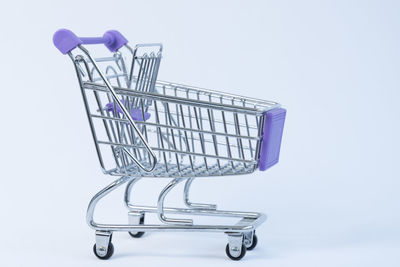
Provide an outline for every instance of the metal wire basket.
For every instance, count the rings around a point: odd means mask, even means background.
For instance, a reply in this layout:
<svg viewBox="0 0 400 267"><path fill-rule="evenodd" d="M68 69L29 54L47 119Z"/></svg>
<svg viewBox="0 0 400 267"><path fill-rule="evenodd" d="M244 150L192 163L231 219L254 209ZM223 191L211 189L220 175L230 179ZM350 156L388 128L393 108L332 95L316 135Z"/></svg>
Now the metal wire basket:
<svg viewBox="0 0 400 267"><path fill-rule="evenodd" d="M176 213L206 214L211 215L243 217L242 227L254 227L248 231L226 227L219 228L214 225L207 230L230 232L226 229L233 231L229 236L231 248L227 250L228 256L235 258L241 257L242 249L237 247L239 235L243 243L248 237L247 247L251 247L255 227L265 218L262 214L216 211L216 205L198 204L190 203L188 199L189 188L194 178L203 177L248 174L258 169L265 170L278 162L281 140L286 112L278 103L240 96L184 85L157 80L162 53L162 44L137 45L133 48L127 45L127 41L118 31L109 31L101 38L79 38L68 30L59 30L54 37L54 43L61 52L70 56L74 63L81 89L86 111L100 164L104 173L122 177L96 196L89 207L88 214L88 223L98 231L95 252L98 257L105 258L110 251L105 247L99 249L100 244L106 243L111 244L111 232L117 230L137 231L145 212L157 212L161 221L169 226L176 225L180 230L194 229L193 221L185 219L167 219L164 214L164 198L171 188L181 181L186 180L184 203L191 209L187 210L179 209L171 210ZM93 222L94 207L99 199L119 185L128 181L125 200L135 225L121 226L99 225ZM157 208L140 207L129 205L129 196L132 185L141 177L159 177L174 178L160 194ZM94 59L82 44L97 44L102 42L110 51L114 52L112 56ZM161 230L159 225L145 230ZM75 55L71 52L76 48L82 52ZM127 57L122 51L123 47L129 52ZM180 228L184 225L190 228Z"/></svg>

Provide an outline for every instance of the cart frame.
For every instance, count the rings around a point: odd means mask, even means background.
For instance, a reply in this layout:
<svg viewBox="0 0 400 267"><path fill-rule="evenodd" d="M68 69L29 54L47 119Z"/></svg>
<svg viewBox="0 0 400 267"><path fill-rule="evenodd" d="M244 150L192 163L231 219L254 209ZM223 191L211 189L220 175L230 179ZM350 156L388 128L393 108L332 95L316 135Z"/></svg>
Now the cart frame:
<svg viewBox="0 0 400 267"><path fill-rule="evenodd" d="M157 156L147 139L146 125L151 125L145 118L145 113L152 101L160 100L214 108L217 104L205 102L166 96L153 92L156 85L171 84L157 81L157 76L162 48L161 44L138 45L133 49L127 44L127 40L118 31L107 31L103 37L93 38L86 38L78 37L69 30L59 30L54 36L53 41L57 48L64 54L68 54L74 64L80 85L93 138L95 142L96 150L102 170L106 174L120 177L97 193L91 200L87 209L86 220L89 226L95 230L96 242L93 248L95 255L101 259L107 259L112 256L114 249L111 239L113 232L129 232L132 237L141 237L144 232L165 231L177 231L220 232L228 234L228 243L226 250L228 257L234 260L240 260L245 254L246 250L251 250L257 245L257 238L254 230L265 221L267 217L264 213L218 210L215 204L191 203L189 193L193 180L197 178L192 162L192 157L195 153L179 151L180 154L189 154L192 171L191 175L183 175L177 158L178 172L172 174L167 172L155 176L155 170L157 163ZM234 170L239 174L251 173L258 168L264 170L277 163L286 111L274 102L245 98L254 102L254 108L220 104L220 109L249 114L256 114L258 132L257 137L246 136L238 131L234 134L228 133L225 127L226 146L230 145L227 138L245 138L249 139L248 149L254 159L246 159L243 150L243 146L238 140L239 159L228 158ZM128 89L133 84L139 85L139 75L135 78L133 74L138 47L159 46L159 53L152 59L155 63L151 67L151 78L143 82L147 87L142 90L132 90L114 86L109 82L110 77L120 77L118 73L106 76L96 62L105 60L94 59L86 48L81 44L100 44L105 44L110 51L122 61L122 68ZM117 188L125 184L124 203L128 210L129 224L102 224L94 221L94 212L98 202ZM133 187L141 179L148 176L173 178L160 192L156 206L148 206L136 205L130 202ZM102 142L98 140L93 120L95 117L104 121L109 120L130 126L132 130L128 134L134 135L136 140L130 145L135 147L131 152L127 149L128 145L115 142ZM95 94L105 92L112 94L113 105L111 111L114 117L107 117L100 109L101 115L93 115L90 110L85 90L93 90ZM104 164L101 150L98 146L103 143L112 146L115 159L122 158L115 149L116 146L124 156L137 166L134 170L128 168L125 160L122 167L107 169ZM192 219L171 218L168 214L176 214L194 216L236 217L241 219L233 225L217 225L213 224L205 225L194 224ZM164 201L166 196L175 186L184 181L183 201L187 208L164 207ZM144 119L133 119L131 111L119 97L125 95L127 102L130 98L141 110ZM221 104L223 96L241 100L240 96L209 90L180 85L189 91L208 92L211 100L211 94L217 94L221 96ZM119 51L123 46L132 54L132 63L129 74ZM145 213L156 213L161 223L157 224L144 224ZM203 147L204 141L201 134L208 133L213 137L214 147L218 143L214 137L218 134L211 124L211 131L198 130ZM215 148L216 155L205 155L216 158L220 169L214 175L231 175L235 173L221 171L219 159L226 159L220 156ZM83 63L90 77L89 81L83 81L80 63ZM94 69L97 73L100 81L105 84L97 84L92 74ZM161 125L169 129L176 129L180 131L182 127L172 125ZM74 56L71 51L77 48L84 54ZM144 150L143 154L134 150L139 147L136 137L141 141L140 149ZM235 169L234 161L243 164L244 168ZM209 169L205 160L208 177L214 174ZM271 146L269 135L275 136ZM253 139L256 145L252 147L250 139ZM147 99L146 106L140 97ZM89 62L93 67L91 72L89 68ZM209 119L215 118L209 114ZM182 129L187 130L184 124ZM263 106L261 110L257 105ZM235 117L235 123L239 123ZM118 112L122 114L121 118Z"/></svg>

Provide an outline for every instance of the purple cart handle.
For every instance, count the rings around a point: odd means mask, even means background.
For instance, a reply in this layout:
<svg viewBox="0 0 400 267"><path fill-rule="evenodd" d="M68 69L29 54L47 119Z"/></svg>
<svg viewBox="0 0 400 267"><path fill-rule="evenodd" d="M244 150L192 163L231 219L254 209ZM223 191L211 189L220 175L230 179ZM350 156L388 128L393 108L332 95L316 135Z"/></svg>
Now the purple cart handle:
<svg viewBox="0 0 400 267"><path fill-rule="evenodd" d="M129 42L122 34L115 30L111 30L106 32L102 37L77 37L72 31L65 29L59 29L53 36L53 42L55 46L59 49L61 53L66 54L73 50L78 46L82 44L104 44L111 52L115 52L123 46Z"/></svg>

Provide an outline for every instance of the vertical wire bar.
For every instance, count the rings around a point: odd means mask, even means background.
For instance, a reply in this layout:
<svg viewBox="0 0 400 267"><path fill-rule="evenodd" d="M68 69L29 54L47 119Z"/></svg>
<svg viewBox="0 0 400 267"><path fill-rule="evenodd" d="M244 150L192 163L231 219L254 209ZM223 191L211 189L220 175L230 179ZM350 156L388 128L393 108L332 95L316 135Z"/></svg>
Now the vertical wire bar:
<svg viewBox="0 0 400 267"><path fill-rule="evenodd" d="M246 127L247 131L247 135L250 137L251 133L250 135L250 128L249 126L247 114L244 114ZM251 158L253 158L253 151L252 144L250 139L248 139L249 145L249 147ZM243 106L246 107L246 103L245 105L246 100L243 100Z"/></svg>
<svg viewBox="0 0 400 267"><path fill-rule="evenodd" d="M138 75L136 79L135 89L133 90L138 91L140 84L141 78L142 80L143 72L143 59L141 59L140 62L139 68ZM136 104L136 99L134 99L133 103L132 101L132 107L130 108L134 108ZM133 75L132 78L133 80Z"/></svg>
<svg viewBox="0 0 400 267"><path fill-rule="evenodd" d="M145 117L144 104L143 98L140 98L140 103L141 107L142 119L144 123L146 121ZM141 131L145 138L146 142L148 142L148 137L147 128L146 124L143 124L142 127L142 131ZM149 154L148 160L149 160L149 164L151 164L151 158ZM144 149L142 154L147 155L148 153L146 154Z"/></svg>
<svg viewBox="0 0 400 267"><path fill-rule="evenodd" d="M119 121L115 121L116 128L117 132L117 139L118 143L122 143L121 138L120 123ZM123 162L123 167L126 168L125 158L126 156L122 151L121 149L120 152L121 158ZM114 117L119 118L120 118L120 116L117 110L116 105L118 104L115 104L114 107Z"/></svg>
<svg viewBox="0 0 400 267"><path fill-rule="evenodd" d="M132 83L135 65L136 59L136 50L137 52L136 48L135 51L132 51L132 49L128 48L128 51L129 49L132 55L131 65L129 74L128 75L128 83L127 87L130 88L132 88Z"/></svg>
<svg viewBox="0 0 400 267"><path fill-rule="evenodd" d="M206 153L204 141L203 133L199 131L199 135L200 143L202 151L203 154L206 155ZM196 122L198 130L203 130L200 125L199 120L197 113L196 107L194 106L193 106ZM206 156L203 157L205 165L207 171L209 170L207 162Z"/></svg>
<svg viewBox="0 0 400 267"><path fill-rule="evenodd" d="M236 112L233 112L233 116L235 129L236 135L240 136L240 130L238 116ZM242 150L241 143L242 145L241 138L239 137L236 138L237 142L237 146L239 158L244 159L243 148ZM236 106L234 97L231 101L233 106Z"/></svg>
<svg viewBox="0 0 400 267"><path fill-rule="evenodd" d="M156 57L155 65L152 79L152 83L151 86L150 91L153 91L156 84L158 73L159 68L161 59L161 54L158 53Z"/></svg>
<svg viewBox="0 0 400 267"><path fill-rule="evenodd" d="M255 156L256 154L255 158L257 162L254 166L255 169L258 165L260 154L261 143L261 139L263 135L264 127L263 128L265 121L265 115L260 115L258 119L256 117L258 132L258 139L256 145L256 149Z"/></svg>
<svg viewBox="0 0 400 267"><path fill-rule="evenodd" d="M120 52L117 52L114 54L118 54L118 59L117 64L119 67L118 60L120 63L121 61L121 68L122 72L124 75L125 83L128 89L129 84L129 80L127 71L125 62L123 58L123 57Z"/></svg>
<svg viewBox="0 0 400 267"><path fill-rule="evenodd" d="M173 147L176 152L177 150L177 148L175 139L174 130L171 128L170 128L172 140L173 142ZM166 106L169 119L169 125L172 126L173 126L172 123L170 110L168 102L164 104L166 105ZM178 154L177 152L173 153L175 154L176 162L179 174L181 170L179 162Z"/></svg>
<svg viewBox="0 0 400 267"><path fill-rule="evenodd" d="M140 89L138 90L145 92L146 84L146 82L148 78L149 65L150 65L149 59L147 54L146 54L142 56L146 58L143 59L145 63L144 72L140 86Z"/></svg>
<svg viewBox="0 0 400 267"><path fill-rule="evenodd" d="M149 92L150 87L151 83L151 79L153 74L154 64L154 57L151 55L154 55L153 51L150 55L149 60L148 58L149 64L149 72L146 77L147 77L146 83L144 91L147 92Z"/></svg>
<svg viewBox="0 0 400 267"><path fill-rule="evenodd" d="M164 160L166 172L168 173L168 165L166 157L166 154L164 148L163 136L160 125L160 121L158 109L157 103L158 102L154 101L155 114L156 118L156 122L158 126L157 127L157 131L160 138L160 141L163 152L162 152Z"/></svg>
<svg viewBox="0 0 400 267"><path fill-rule="evenodd" d="M178 107L178 104L175 104L176 110L176 116L177 126L180 127L180 119ZM178 130L178 134L179 146L180 150L183 151L182 142L182 134L180 130ZM177 98L177 87L174 88L174 93ZM183 153L182 155L181 153L181 160L184 156Z"/></svg>
<svg viewBox="0 0 400 267"><path fill-rule="evenodd" d="M145 57L145 55L144 55L139 59L140 58L136 59L140 62L138 73L138 77L137 75L135 90L137 91L140 91L141 86L145 71L146 62Z"/></svg>
<svg viewBox="0 0 400 267"><path fill-rule="evenodd" d="M145 92L146 88L147 81L148 79L148 75L150 63L149 59L147 55L145 55L147 57L144 60L145 63L144 72L143 78L141 82L140 88L139 90L143 92Z"/></svg>
<svg viewBox="0 0 400 267"><path fill-rule="evenodd" d="M167 110L165 105L167 104L163 102L162 102L164 106L165 123L167 126L168 124L168 117ZM169 151L171 149L171 145L169 139L170 139L170 135L168 129L166 130L167 136L167 142ZM167 87L163 86L163 94L166 95L166 88ZM170 151L169 154L169 158L172 158L172 155Z"/></svg>
<svg viewBox="0 0 400 267"><path fill-rule="evenodd" d="M230 137L226 136L226 143L227 151L229 158L232 158L231 148L230 145L229 138ZM224 131L226 134L228 133L226 120L225 115L225 113L222 109L221 114L222 112L222 117L224 129ZM231 159L230 162L233 170L234 169L235 169L234 163ZM220 102L223 104L223 100L221 96Z"/></svg>
<svg viewBox="0 0 400 267"><path fill-rule="evenodd" d="M245 157L243 149L242 139L239 137L237 139L238 140L238 144L239 154L241 159L245 159ZM238 116L238 115L235 111L234 116L235 123L236 129L236 134L239 136L240 136L240 126ZM246 164L247 163L243 162L244 168L246 168Z"/></svg>
<svg viewBox="0 0 400 267"><path fill-rule="evenodd" d="M199 111L200 125L202 131L203 129L203 122L201 109L199 107ZM199 96L200 92L197 92L197 98L200 102L200 94Z"/></svg>
<svg viewBox="0 0 400 267"><path fill-rule="evenodd" d="M190 129L193 129L192 121L192 117L191 110L189 105L187 105L188 114L189 118L189 123ZM190 131L191 138L192 144L192 151L195 152L194 137L193 131ZM189 99L189 91L187 88L186 91L187 99ZM193 160L195 160L195 156L193 156Z"/></svg>
<svg viewBox="0 0 400 267"><path fill-rule="evenodd" d="M207 109L208 117L209 122L211 131L214 133L216 132L214 120L213 111L209 109ZM219 156L218 149L217 138L215 134L212 134L213 144L214 144L215 154L217 157ZM221 169L220 160L217 158L217 164L220 171ZM211 93L209 96L209 100L211 103Z"/></svg>
<svg viewBox="0 0 400 267"><path fill-rule="evenodd" d="M183 109L182 105L179 105L180 107L182 119L182 124L184 128L186 129L186 126L184 116ZM187 131L185 130L184 132L186 143L187 151L190 152L189 139L188 141ZM193 156L189 155L189 161L191 165L192 170L194 173L194 168L193 164L192 157Z"/></svg>

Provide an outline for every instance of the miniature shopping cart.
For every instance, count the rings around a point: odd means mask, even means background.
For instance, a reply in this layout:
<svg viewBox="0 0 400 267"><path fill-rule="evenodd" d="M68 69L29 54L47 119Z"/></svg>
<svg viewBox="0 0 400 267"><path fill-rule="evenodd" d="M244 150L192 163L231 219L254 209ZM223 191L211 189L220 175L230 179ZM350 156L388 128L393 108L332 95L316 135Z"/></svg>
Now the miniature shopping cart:
<svg viewBox="0 0 400 267"><path fill-rule="evenodd" d="M55 46L64 54L68 54L74 64L100 165L104 173L120 177L92 198L87 211L87 224L96 231L96 241L93 249L96 256L101 259L107 259L112 256L114 249L111 239L113 232L120 231L129 232L132 237L141 237L144 232L159 231L202 231L221 232L228 235L227 254L232 260L239 260L258 243L254 230L267 219L263 213L216 210L216 205L193 203L189 201L189 190L194 178L249 174L258 169L264 171L278 162L282 135L286 111L277 103L157 80L162 52L162 44L142 44L131 48L125 38L117 31L108 31L100 38L80 38L70 31L63 29L55 33L53 39ZM99 200L123 184L127 184L124 199L128 212L129 224L101 224L94 221L93 217L95 208ZM134 205L130 201L130 196L133 186L143 177L163 177L172 179L160 193L155 207ZM240 219L235 225L195 224L191 218L173 218L169 214L177 214L189 216L207 216L236 217ZM186 208L164 207L164 198L179 182L185 182L184 191L184 202ZM82 44L104 44L113 54L106 57L94 58ZM160 224L145 224L145 213L157 213Z"/></svg>

